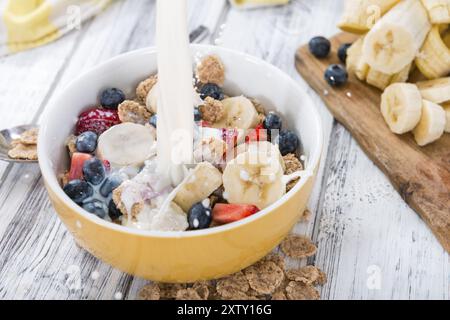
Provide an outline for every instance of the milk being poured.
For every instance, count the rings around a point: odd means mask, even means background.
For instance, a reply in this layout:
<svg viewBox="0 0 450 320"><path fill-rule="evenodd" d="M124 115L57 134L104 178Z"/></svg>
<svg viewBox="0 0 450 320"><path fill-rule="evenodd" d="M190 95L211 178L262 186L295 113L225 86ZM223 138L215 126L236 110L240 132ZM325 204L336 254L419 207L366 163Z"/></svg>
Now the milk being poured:
<svg viewBox="0 0 450 320"><path fill-rule="evenodd" d="M158 84L159 88L158 99L157 150L157 170L158 174L169 179L170 183L174 186L178 185L183 179L186 173L185 164L191 164L193 156L193 131L194 125L193 104L194 106L192 71L192 58L189 43L189 37L187 27L187 19L186 0L157 0L157 9L156 38L158 68Z"/></svg>

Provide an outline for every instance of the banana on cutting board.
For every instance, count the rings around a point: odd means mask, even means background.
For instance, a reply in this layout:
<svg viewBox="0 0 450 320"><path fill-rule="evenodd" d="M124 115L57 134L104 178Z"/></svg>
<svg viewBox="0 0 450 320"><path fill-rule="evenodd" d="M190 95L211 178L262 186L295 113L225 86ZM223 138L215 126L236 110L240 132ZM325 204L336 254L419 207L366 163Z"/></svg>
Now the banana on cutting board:
<svg viewBox="0 0 450 320"><path fill-rule="evenodd" d="M437 24L450 23L450 0L422 0L423 5L424 5L428 12L429 17L432 24Z"/></svg>
<svg viewBox="0 0 450 320"><path fill-rule="evenodd" d="M431 28L427 12L419 0L403 0L396 5L381 18L365 36L362 51L363 57L371 68L377 71L387 74L392 74L399 73L414 60L425 39Z"/></svg>
<svg viewBox="0 0 450 320"><path fill-rule="evenodd" d="M346 0L343 14L338 24L339 28L344 31L357 34L364 34L374 25L377 20L396 4L401 0Z"/></svg>
<svg viewBox="0 0 450 320"><path fill-rule="evenodd" d="M422 100L422 115L418 124L412 132L414 136L415 140L419 146L423 146L433 142L439 139L443 135L446 125L446 115L444 109L439 105L427 100Z"/></svg>
<svg viewBox="0 0 450 320"><path fill-rule="evenodd" d="M445 132L450 133L450 102L446 102L448 103L444 103L442 106L445 112L446 116L446 121Z"/></svg>
<svg viewBox="0 0 450 320"><path fill-rule="evenodd" d="M206 162L202 162L197 165L179 187L179 189L173 201L182 208L184 212L188 212L191 207L196 203L202 201L214 192L218 188L222 185L222 173L210 163Z"/></svg>
<svg viewBox="0 0 450 320"><path fill-rule="evenodd" d="M416 65L423 75L429 79L436 79L447 75L450 71L450 50L448 46L444 41L443 36L448 33L448 25L435 25L429 33L415 61Z"/></svg>
<svg viewBox="0 0 450 320"><path fill-rule="evenodd" d="M114 126L102 133L98 140L97 154L99 158L109 161L112 166L123 166L140 165L151 156L155 153L155 143L156 131L150 126L145 126L133 123L124 123Z"/></svg>
<svg viewBox="0 0 450 320"><path fill-rule="evenodd" d="M445 78L441 78L433 80L426 81L422 81L417 83L416 84L423 98L438 104L445 102L450 101L450 76Z"/></svg>
<svg viewBox="0 0 450 320"><path fill-rule="evenodd" d="M230 203L237 204L255 204L260 210L265 208L279 199L286 193L286 187L283 179L283 166L280 161L281 157L278 148L274 145L268 147L264 146L247 148L247 151L241 153L227 164L223 173L224 196Z"/></svg>
<svg viewBox="0 0 450 320"><path fill-rule="evenodd" d="M364 38L361 38L354 42L347 52L347 61L346 59L347 70L354 73L359 80L365 81L369 84L378 88L382 90L388 86L393 83L399 82L403 82L407 81L411 70L414 63L411 63L406 66L399 72L395 74L388 74L381 72L375 70L369 66L363 56L362 49Z"/></svg>
<svg viewBox="0 0 450 320"><path fill-rule="evenodd" d="M249 99L243 96L238 96L236 97L232 97L222 100L224 111L224 115L221 120L212 124L212 127L217 128L228 128L249 129L254 128L259 122L258 113L253 104Z"/></svg>
<svg viewBox="0 0 450 320"><path fill-rule="evenodd" d="M420 121L422 112L422 97L416 85L408 83L397 83L389 86L384 92L381 97L381 112L385 120L391 131L398 134L402 134L413 130Z"/></svg>

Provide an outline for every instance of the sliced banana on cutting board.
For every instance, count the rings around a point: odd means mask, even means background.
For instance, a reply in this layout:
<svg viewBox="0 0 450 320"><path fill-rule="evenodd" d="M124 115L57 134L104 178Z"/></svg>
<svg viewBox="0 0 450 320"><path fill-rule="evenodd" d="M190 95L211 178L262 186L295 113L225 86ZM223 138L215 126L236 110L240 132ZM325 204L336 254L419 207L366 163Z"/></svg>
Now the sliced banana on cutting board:
<svg viewBox="0 0 450 320"><path fill-rule="evenodd" d="M222 102L224 109L224 115L222 119L216 123L212 124L213 127L218 128L231 128L248 129L253 128L259 123L258 113L255 108L252 102L247 98L243 96L236 96L238 97L225 98Z"/></svg>
<svg viewBox="0 0 450 320"><path fill-rule="evenodd" d="M155 130L150 126L144 126L139 124L129 123L123 123L112 127L100 135L98 142L97 154L99 158L109 161L113 167L120 167L132 165L140 165L155 153Z"/></svg>
<svg viewBox="0 0 450 320"><path fill-rule="evenodd" d="M439 104L445 102L450 101L450 76L445 78L441 78L433 80L419 82L416 84L419 89L421 94L423 98L429 101Z"/></svg>
<svg viewBox="0 0 450 320"><path fill-rule="evenodd" d="M446 123L445 132L450 133L450 103L445 103L447 104L443 104L442 106L444 109L446 116Z"/></svg>
<svg viewBox="0 0 450 320"><path fill-rule="evenodd" d="M418 124L414 129L413 134L416 141L419 146L423 146L433 142L440 138L444 132L446 125L446 115L444 109L439 105L427 100L423 100L422 109L422 115L420 120Z"/></svg>
<svg viewBox="0 0 450 320"><path fill-rule="evenodd" d="M381 97L381 112L391 131L398 134L402 134L411 131L418 124L421 117L422 103L422 97L416 85L408 83L395 83L386 88Z"/></svg>
<svg viewBox="0 0 450 320"><path fill-rule="evenodd" d="M256 205L259 209L263 209L270 205L282 197L286 192L286 187L283 178L283 166L280 160L279 152L273 152L273 148L270 148L271 152L258 148L251 147L248 150L237 155L237 157L229 162L226 167L223 174L224 196L230 203L239 204L251 204Z"/></svg>
<svg viewBox="0 0 450 320"><path fill-rule="evenodd" d="M206 162L203 162L198 164L189 174L179 187L173 201L182 208L184 212L188 212L191 207L196 203L202 201L214 192L218 188L222 185L222 173L210 163Z"/></svg>
<svg viewBox="0 0 450 320"><path fill-rule="evenodd" d="M371 68L377 71L387 74L394 74L399 72L414 60L426 37L431 28L427 12L419 0L406 0L400 2L384 15L365 36L362 52L364 58Z"/></svg>

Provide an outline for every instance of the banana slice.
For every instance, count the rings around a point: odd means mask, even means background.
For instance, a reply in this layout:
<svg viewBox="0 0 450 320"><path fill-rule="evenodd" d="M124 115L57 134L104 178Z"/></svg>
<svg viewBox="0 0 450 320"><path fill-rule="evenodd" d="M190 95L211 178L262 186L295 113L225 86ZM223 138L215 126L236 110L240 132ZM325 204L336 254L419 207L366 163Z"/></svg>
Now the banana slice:
<svg viewBox="0 0 450 320"><path fill-rule="evenodd" d="M405 0L400 2L396 5L381 18L367 34L364 40L363 49L363 57L370 67L377 71L387 74L394 74L399 72L414 60L415 57L422 45L431 27L426 10L422 5L420 0Z"/></svg>
<svg viewBox="0 0 450 320"><path fill-rule="evenodd" d="M362 54L362 49L364 40L363 36L353 43L347 51L347 55L346 64L348 72L354 73L359 80L364 81L366 78L369 70L369 66L364 60Z"/></svg>
<svg viewBox="0 0 450 320"><path fill-rule="evenodd" d="M450 101L450 77L445 78L441 78L433 80L419 82L416 84L419 89L423 99L425 99L438 104L445 102Z"/></svg>
<svg viewBox="0 0 450 320"><path fill-rule="evenodd" d="M445 103L447 104L443 104L442 106L446 114L446 122L445 131L446 133L450 133L450 103Z"/></svg>
<svg viewBox="0 0 450 320"><path fill-rule="evenodd" d="M404 83L395 83L386 88L381 98L381 112L391 131L398 134L402 134L412 130L418 123L421 117L422 102L422 98L418 89L414 84Z"/></svg>
<svg viewBox="0 0 450 320"><path fill-rule="evenodd" d="M236 158L230 161L225 168L223 175L224 195L229 203L240 204L251 204L256 205L259 209L263 209L281 198L286 192L286 187L283 179L283 170L279 156L274 152L268 152L259 148L250 147L247 151L238 154Z"/></svg>
<svg viewBox="0 0 450 320"><path fill-rule="evenodd" d="M134 165L139 165L155 154L155 131L152 127L131 123L123 123L112 127L100 135L98 142L97 154L99 158L107 160L111 163L112 166L120 167Z"/></svg>
<svg viewBox="0 0 450 320"><path fill-rule="evenodd" d="M450 71L450 50L442 39L440 26L435 25L429 33L415 61L418 68L424 76L430 79L436 79L447 75Z"/></svg>
<svg viewBox="0 0 450 320"><path fill-rule="evenodd" d="M418 124L415 129L414 127L413 134L416 141L419 146L423 146L433 142L440 138L444 132L446 124L446 115L444 109L439 105L427 100L423 100L422 111L422 115Z"/></svg>
<svg viewBox="0 0 450 320"><path fill-rule="evenodd" d="M253 128L259 123L258 114L254 106L251 101L247 98L243 96L236 96L238 97L225 98L222 102L224 109L224 114L223 118L219 121L211 125L216 128L229 128L248 129Z"/></svg>
<svg viewBox="0 0 450 320"><path fill-rule="evenodd" d="M198 164L182 183L173 201L182 208L184 212L188 212L191 207L196 203L202 201L214 192L218 188L222 185L222 173L216 168L208 162L203 162Z"/></svg>
<svg viewBox="0 0 450 320"><path fill-rule="evenodd" d="M422 0L423 5L424 5L428 12L432 24L437 24L450 23L450 0Z"/></svg>
<svg viewBox="0 0 450 320"><path fill-rule="evenodd" d="M341 30L352 33L363 34L367 32L375 23L377 19L378 19L401 0L347 0L345 3L343 14L338 25Z"/></svg>

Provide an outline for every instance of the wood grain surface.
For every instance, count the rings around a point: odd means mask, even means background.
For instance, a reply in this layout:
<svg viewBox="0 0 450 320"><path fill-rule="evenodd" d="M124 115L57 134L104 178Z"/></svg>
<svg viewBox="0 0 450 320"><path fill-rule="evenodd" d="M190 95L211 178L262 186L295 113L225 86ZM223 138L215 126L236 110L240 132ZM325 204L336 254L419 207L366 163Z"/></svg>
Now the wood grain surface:
<svg viewBox="0 0 450 320"><path fill-rule="evenodd" d="M336 52L340 45L346 43L351 43L357 38L349 34L341 33L331 39L333 50L328 59L317 59L310 53L307 45L302 46L296 53L296 65L297 69L303 77L322 98L336 119L348 129L366 153L387 176L405 201L420 214L423 219L429 226L447 252L450 252L450 135L445 134L437 141L424 147L419 147L415 142L411 133L400 135L393 134L385 123L380 111L380 99L381 91L360 81L351 73L348 83L344 87L336 88L328 87L324 78L324 71L332 63L339 63Z"/></svg>

